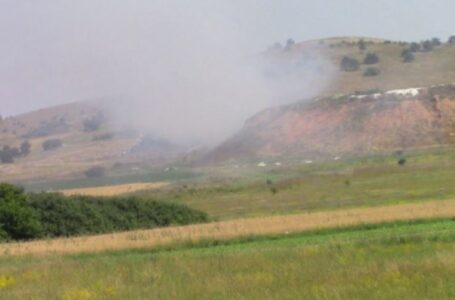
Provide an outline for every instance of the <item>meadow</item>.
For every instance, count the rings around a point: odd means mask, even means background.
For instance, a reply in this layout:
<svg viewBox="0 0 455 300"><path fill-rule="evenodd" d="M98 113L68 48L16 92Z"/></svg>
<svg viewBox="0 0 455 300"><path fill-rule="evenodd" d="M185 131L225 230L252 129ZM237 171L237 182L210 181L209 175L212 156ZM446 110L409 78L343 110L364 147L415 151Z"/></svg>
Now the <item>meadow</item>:
<svg viewBox="0 0 455 300"><path fill-rule="evenodd" d="M224 243L206 242L167 249L145 250L132 250L78 255L41 257L25 256L0 258L0 298L5 299L429 299L452 299L455 295L455 285L452 280L455 275L455 222L451 219L422 222L406 222L313 232L282 237L272 236L244 241L238 240Z"/></svg>
<svg viewBox="0 0 455 300"><path fill-rule="evenodd" d="M200 181L183 181L163 190L152 190L136 192L138 196L151 197L165 201L181 203L206 212L215 219L224 220L240 218L286 214L364 206L371 206L450 199L455 199L455 153L451 149L422 153L411 153L406 156L406 164L402 166L397 164L399 157L392 155L369 157L361 159L344 159L340 161L329 161L306 164L299 161L290 161L277 168L271 162L267 168L259 168L254 165L244 165L236 169L231 165L220 166L216 169L198 170L202 175Z"/></svg>

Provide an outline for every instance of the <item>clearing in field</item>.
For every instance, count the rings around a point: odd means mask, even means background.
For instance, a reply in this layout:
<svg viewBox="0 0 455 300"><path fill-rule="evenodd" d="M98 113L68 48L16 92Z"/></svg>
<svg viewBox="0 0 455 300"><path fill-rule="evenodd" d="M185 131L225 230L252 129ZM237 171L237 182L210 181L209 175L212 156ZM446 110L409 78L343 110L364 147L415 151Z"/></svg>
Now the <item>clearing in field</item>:
<svg viewBox="0 0 455 300"><path fill-rule="evenodd" d="M333 211L269 217L245 219L194 225L116 233L94 236L4 244L0 245L0 255L22 255L27 254L42 255L72 253L80 253L99 252L113 250L141 248L150 248L188 242L195 242L203 240L226 240L245 237L295 233L320 229L335 228L368 224L376 224L385 222L404 221L441 218L450 218L455 216L455 200L444 200L425 203L394 205L390 206L346 209Z"/></svg>
<svg viewBox="0 0 455 300"><path fill-rule="evenodd" d="M85 188L71 189L61 190L62 193L67 196L77 195L96 196L115 196L123 194L135 192L143 190L152 190L164 187L170 184L167 182L153 182L151 183L136 183L116 185L96 187Z"/></svg>

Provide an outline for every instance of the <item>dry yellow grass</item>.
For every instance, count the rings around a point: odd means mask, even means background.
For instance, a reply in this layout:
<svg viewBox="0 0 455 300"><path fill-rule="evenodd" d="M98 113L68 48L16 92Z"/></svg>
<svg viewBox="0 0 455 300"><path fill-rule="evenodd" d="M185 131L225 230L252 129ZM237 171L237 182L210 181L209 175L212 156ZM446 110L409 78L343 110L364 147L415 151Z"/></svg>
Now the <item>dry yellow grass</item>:
<svg viewBox="0 0 455 300"><path fill-rule="evenodd" d="M79 253L139 248L148 248L186 241L197 241L203 239L227 239L252 235L284 234L288 233L369 223L371 224L392 221L422 219L455 216L455 200L444 200L425 203L365 208L357 208L326 212L309 213L294 215L257 218L175 227L117 233L94 236L35 241L18 243L11 243L0 245L0 255L43 255Z"/></svg>
<svg viewBox="0 0 455 300"><path fill-rule="evenodd" d="M62 193L67 196L75 195L98 196L114 196L123 194L130 193L142 190L146 190L157 189L169 185L169 182L153 182L151 183L136 183L116 185L97 187L85 188L73 189L61 190Z"/></svg>

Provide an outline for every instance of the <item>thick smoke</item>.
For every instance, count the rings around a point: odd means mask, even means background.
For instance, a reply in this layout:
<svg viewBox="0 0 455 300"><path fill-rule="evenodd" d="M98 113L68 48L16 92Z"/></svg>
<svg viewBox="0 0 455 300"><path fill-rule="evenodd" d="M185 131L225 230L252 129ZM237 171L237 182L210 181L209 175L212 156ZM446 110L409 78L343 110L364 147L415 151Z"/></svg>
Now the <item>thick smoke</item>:
<svg viewBox="0 0 455 300"><path fill-rule="evenodd" d="M255 36L252 31L243 30L236 17L242 7L237 2L221 1L136 0L132 1L108 0L82 1L61 1L44 9L40 1L24 1L21 9L32 16L36 23L41 21L44 27L23 39L24 47L36 47L35 57L19 60L25 65L28 60L38 60L39 64L31 65L26 80L40 98L59 99L54 102L81 100L108 96L112 98L112 108L119 127L126 123L140 130L181 143L198 143L211 144L219 142L239 129L247 118L258 111L270 106L306 98L317 94L330 80L329 64L324 59L315 53L305 56L297 56L298 63L283 63L279 60L270 61L256 47Z"/></svg>

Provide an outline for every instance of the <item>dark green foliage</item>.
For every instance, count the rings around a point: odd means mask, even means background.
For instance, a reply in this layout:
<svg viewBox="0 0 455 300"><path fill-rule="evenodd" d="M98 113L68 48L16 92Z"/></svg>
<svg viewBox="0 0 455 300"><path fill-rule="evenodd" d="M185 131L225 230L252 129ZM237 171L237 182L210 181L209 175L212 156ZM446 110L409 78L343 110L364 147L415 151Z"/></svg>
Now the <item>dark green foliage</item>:
<svg viewBox="0 0 455 300"><path fill-rule="evenodd" d="M413 62L415 60L415 56L410 49L406 49L402 51L401 56L403 60L403 62L408 63Z"/></svg>
<svg viewBox="0 0 455 300"><path fill-rule="evenodd" d="M53 150L61 147L62 145L62 141L59 139L51 139L44 141L42 145L43 150L46 151Z"/></svg>
<svg viewBox="0 0 455 300"><path fill-rule="evenodd" d="M29 141L25 141L21 143L20 148L20 153L22 156L26 156L30 154L31 145Z"/></svg>
<svg viewBox="0 0 455 300"><path fill-rule="evenodd" d="M356 71L358 70L360 65L358 61L356 59L349 57L345 56L342 60L340 66L342 71L351 72Z"/></svg>
<svg viewBox="0 0 455 300"><path fill-rule="evenodd" d="M4 146L3 149L0 150L0 162L5 164L10 163L14 163L14 160L17 155L16 156L16 151L12 148L8 146Z"/></svg>
<svg viewBox="0 0 455 300"><path fill-rule="evenodd" d="M67 197L59 193L49 193L25 194L22 188L1 182L0 187L0 240L23 240L44 237L54 237L104 233L137 229L144 229L174 225L184 225L192 223L199 223L209 221L206 213L191 209L183 205L133 197L116 197L108 198L100 197L78 196Z"/></svg>
<svg viewBox="0 0 455 300"><path fill-rule="evenodd" d="M438 38L432 38L431 42L433 46L440 46L442 44L440 39Z"/></svg>
<svg viewBox="0 0 455 300"><path fill-rule="evenodd" d="M41 236L41 224L40 224L36 213L28 204L23 189L6 183L0 183L0 240L7 240L11 239L15 240L35 238Z"/></svg>
<svg viewBox="0 0 455 300"><path fill-rule="evenodd" d="M57 193L30 194L30 204L37 213L42 224L45 235L50 237L67 236L102 233L160 227L172 225L181 225L204 222L208 220L207 214L194 210L182 205L132 197L120 197L108 198L81 196L66 197Z"/></svg>
<svg viewBox="0 0 455 300"><path fill-rule="evenodd" d="M100 166L94 166L85 171L84 174L89 178L97 178L104 177L106 173L106 171L104 167Z"/></svg>
<svg viewBox="0 0 455 300"><path fill-rule="evenodd" d="M432 41L428 40L423 42L422 43L422 51L427 52L429 52L433 50L433 45Z"/></svg>
<svg viewBox="0 0 455 300"><path fill-rule="evenodd" d="M407 161L406 162L406 158L401 158L398 160L398 164L401 166L404 166L405 165Z"/></svg>
<svg viewBox="0 0 455 300"><path fill-rule="evenodd" d="M367 54L364 60L364 64L371 65L371 64L375 64L379 62L379 58L377 54L373 53L367 53Z"/></svg>
<svg viewBox="0 0 455 300"><path fill-rule="evenodd" d="M292 49L294 47L295 43L296 42L292 39L290 37L287 41L284 49L287 51Z"/></svg>
<svg viewBox="0 0 455 300"><path fill-rule="evenodd" d="M91 118L85 120L83 124L84 130L84 131L88 132L95 131L99 129L100 129L104 122L104 116L100 113L99 113Z"/></svg>
<svg viewBox="0 0 455 300"><path fill-rule="evenodd" d="M366 50L367 46L366 48L366 44L364 40L362 39L361 38L358 42L358 46L360 50Z"/></svg>
<svg viewBox="0 0 455 300"><path fill-rule="evenodd" d="M418 43L412 42L414 43L411 43L409 50L412 52L417 52L421 50L421 45Z"/></svg>
<svg viewBox="0 0 455 300"><path fill-rule="evenodd" d="M367 77L369 77L376 76L380 74L380 70L378 68L372 67L370 67L366 69L363 75Z"/></svg>

